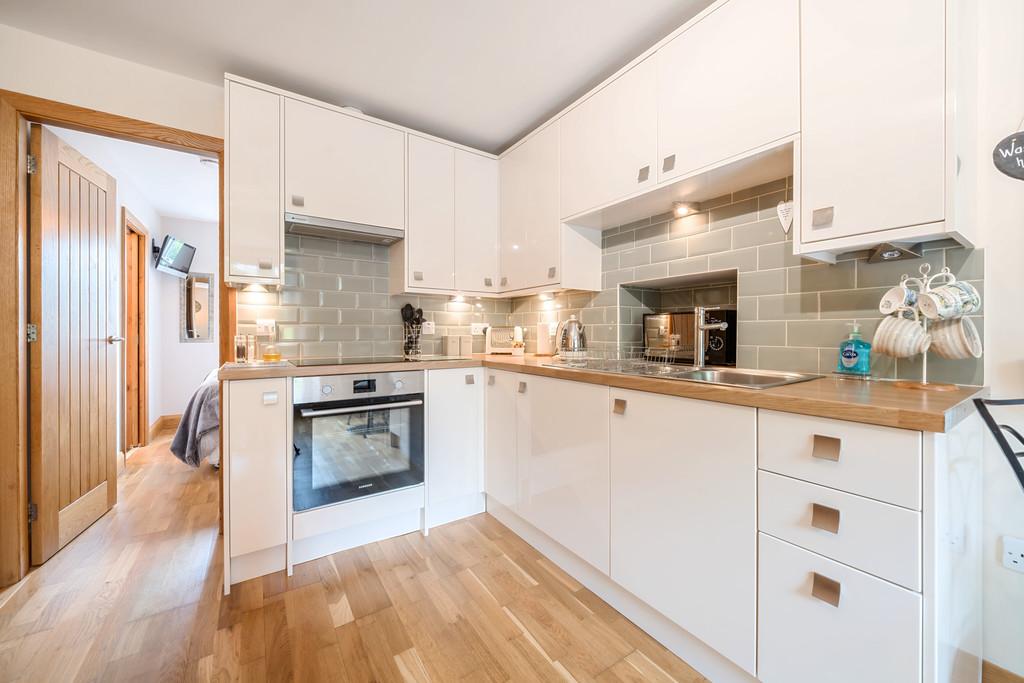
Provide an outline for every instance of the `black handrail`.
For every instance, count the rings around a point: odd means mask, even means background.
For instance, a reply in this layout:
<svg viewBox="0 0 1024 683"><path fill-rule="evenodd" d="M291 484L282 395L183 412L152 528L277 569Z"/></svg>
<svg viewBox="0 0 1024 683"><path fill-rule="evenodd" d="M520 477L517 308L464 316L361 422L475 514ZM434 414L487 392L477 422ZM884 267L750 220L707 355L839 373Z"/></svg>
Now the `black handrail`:
<svg viewBox="0 0 1024 683"><path fill-rule="evenodd" d="M1000 425L995 421L987 406L1009 406L1024 405L1024 399L1006 399L1000 400L979 398L974 400L975 406L1006 457L1022 488L1024 491L1024 468L1021 461L1024 457L1024 452L1015 452L1006 437L1007 432L1018 442L1024 447L1024 437L1010 425Z"/></svg>

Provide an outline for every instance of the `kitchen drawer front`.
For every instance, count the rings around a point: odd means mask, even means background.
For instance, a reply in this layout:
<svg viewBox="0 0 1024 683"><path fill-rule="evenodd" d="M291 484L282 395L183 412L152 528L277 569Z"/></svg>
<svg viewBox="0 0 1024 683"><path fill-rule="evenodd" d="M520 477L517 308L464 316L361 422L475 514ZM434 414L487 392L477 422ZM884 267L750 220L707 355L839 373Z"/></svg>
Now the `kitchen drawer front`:
<svg viewBox="0 0 1024 683"><path fill-rule="evenodd" d="M767 472L761 471L758 476L758 524L761 531L916 591L921 591L921 554L920 513L903 508Z"/></svg>
<svg viewBox="0 0 1024 683"><path fill-rule="evenodd" d="M921 432L764 410L759 410L758 465L763 469L916 510L921 510Z"/></svg>
<svg viewBox="0 0 1024 683"><path fill-rule="evenodd" d="M764 534L759 534L759 622L758 679L764 683L860 683L867 681L914 683L921 681L922 641L922 601L920 595Z"/></svg>

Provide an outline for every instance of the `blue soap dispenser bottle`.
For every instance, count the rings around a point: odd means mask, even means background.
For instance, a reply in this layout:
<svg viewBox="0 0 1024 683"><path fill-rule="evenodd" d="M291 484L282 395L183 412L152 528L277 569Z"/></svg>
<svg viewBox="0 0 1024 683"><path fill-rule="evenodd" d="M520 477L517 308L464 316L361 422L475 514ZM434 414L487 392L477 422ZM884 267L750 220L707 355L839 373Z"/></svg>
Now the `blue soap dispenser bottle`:
<svg viewBox="0 0 1024 683"><path fill-rule="evenodd" d="M866 377L870 374L870 358L871 344L862 338L859 324L853 323L851 332L848 339L842 341L839 346L839 353L836 372L841 374Z"/></svg>

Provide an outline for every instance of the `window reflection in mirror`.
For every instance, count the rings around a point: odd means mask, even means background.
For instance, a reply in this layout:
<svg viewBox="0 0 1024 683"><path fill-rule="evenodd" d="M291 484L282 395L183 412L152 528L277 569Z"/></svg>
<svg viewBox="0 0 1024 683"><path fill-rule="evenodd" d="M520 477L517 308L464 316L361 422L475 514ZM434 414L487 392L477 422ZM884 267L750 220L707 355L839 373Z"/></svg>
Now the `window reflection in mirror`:
<svg viewBox="0 0 1024 683"><path fill-rule="evenodd" d="M181 281L180 341L185 342L212 342L213 299L213 275L208 273L191 273Z"/></svg>

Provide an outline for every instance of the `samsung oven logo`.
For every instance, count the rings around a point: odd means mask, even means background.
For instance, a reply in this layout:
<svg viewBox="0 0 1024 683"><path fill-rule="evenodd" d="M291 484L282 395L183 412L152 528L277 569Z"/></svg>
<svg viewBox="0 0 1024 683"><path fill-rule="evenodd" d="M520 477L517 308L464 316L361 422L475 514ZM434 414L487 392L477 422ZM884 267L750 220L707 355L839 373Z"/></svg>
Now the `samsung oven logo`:
<svg viewBox="0 0 1024 683"><path fill-rule="evenodd" d="M374 483L365 483L367 484L360 485L356 488L360 489L364 489L373 487Z"/></svg>

